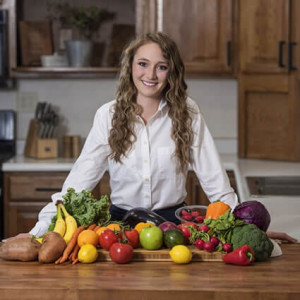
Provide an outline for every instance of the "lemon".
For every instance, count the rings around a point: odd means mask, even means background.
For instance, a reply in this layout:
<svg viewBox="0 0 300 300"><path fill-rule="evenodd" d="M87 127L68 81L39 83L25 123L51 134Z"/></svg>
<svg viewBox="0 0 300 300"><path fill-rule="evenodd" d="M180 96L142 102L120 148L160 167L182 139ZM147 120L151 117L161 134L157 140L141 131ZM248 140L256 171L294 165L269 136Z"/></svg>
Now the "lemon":
<svg viewBox="0 0 300 300"><path fill-rule="evenodd" d="M81 263L91 263L96 261L98 257L98 253L96 248L94 245L90 244L84 244L80 249L78 253L78 258Z"/></svg>
<svg viewBox="0 0 300 300"><path fill-rule="evenodd" d="M190 262L192 258L192 253L190 249L186 246L182 245L175 245L169 252L170 256L173 262L177 263L178 264L185 264Z"/></svg>

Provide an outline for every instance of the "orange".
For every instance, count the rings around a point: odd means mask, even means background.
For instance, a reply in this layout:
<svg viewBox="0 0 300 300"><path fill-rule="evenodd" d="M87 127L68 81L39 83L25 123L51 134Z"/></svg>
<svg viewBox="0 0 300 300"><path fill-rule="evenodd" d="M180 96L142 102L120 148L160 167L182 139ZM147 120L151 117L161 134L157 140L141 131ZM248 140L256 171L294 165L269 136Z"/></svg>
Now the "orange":
<svg viewBox="0 0 300 300"><path fill-rule="evenodd" d="M106 229L108 228L106 227L99 227L96 231L96 232L99 237L101 233Z"/></svg>
<svg viewBox="0 0 300 300"><path fill-rule="evenodd" d="M80 247L84 246L82 245L90 244L94 245L96 247L98 244L98 240L99 238L97 233L92 230L86 229L81 232L78 237L77 242Z"/></svg>
<svg viewBox="0 0 300 300"><path fill-rule="evenodd" d="M121 229L119 224L117 223L112 223L108 225L105 227L108 229L110 229L114 231L120 231Z"/></svg>
<svg viewBox="0 0 300 300"><path fill-rule="evenodd" d="M150 222L140 222L133 228L135 229L140 233L143 228L148 227L154 226L154 224Z"/></svg>

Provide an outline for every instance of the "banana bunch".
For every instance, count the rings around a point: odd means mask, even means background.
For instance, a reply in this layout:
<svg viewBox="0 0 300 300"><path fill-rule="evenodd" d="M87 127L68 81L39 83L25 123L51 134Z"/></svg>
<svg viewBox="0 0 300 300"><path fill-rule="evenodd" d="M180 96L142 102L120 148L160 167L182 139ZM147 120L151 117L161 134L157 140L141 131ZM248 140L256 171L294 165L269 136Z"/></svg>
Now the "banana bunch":
<svg viewBox="0 0 300 300"><path fill-rule="evenodd" d="M63 204L62 201L58 201L57 204L57 222L56 220L54 231L60 234L64 239L67 244L68 244L71 239L73 235L73 234L77 228L77 223L74 217L69 214ZM64 213L65 219L63 219L61 212L61 211Z"/></svg>

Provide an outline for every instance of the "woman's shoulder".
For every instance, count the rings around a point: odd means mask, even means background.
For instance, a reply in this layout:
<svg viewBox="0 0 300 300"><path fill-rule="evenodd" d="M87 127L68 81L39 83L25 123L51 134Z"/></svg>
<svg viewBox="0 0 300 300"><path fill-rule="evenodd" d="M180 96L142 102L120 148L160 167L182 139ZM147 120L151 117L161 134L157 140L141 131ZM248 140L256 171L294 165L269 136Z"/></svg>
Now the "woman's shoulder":
<svg viewBox="0 0 300 300"><path fill-rule="evenodd" d="M200 109L198 104L195 100L188 96L186 102L187 100L187 105L190 110L191 110L195 113L200 113Z"/></svg>
<svg viewBox="0 0 300 300"><path fill-rule="evenodd" d="M107 115L109 113L113 112L113 109L116 102L116 100L115 99L105 103L98 108L96 114L99 115Z"/></svg>

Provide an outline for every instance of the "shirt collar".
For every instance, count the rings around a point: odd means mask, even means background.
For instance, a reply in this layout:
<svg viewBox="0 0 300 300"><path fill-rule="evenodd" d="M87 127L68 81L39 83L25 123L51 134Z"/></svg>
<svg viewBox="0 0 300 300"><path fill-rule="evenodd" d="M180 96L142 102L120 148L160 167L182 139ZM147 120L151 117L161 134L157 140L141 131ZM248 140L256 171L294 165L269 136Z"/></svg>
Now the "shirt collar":
<svg viewBox="0 0 300 300"><path fill-rule="evenodd" d="M167 102L165 98L162 98L159 104L158 111L162 111L164 107L168 106L167 105Z"/></svg>

